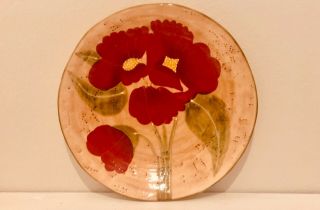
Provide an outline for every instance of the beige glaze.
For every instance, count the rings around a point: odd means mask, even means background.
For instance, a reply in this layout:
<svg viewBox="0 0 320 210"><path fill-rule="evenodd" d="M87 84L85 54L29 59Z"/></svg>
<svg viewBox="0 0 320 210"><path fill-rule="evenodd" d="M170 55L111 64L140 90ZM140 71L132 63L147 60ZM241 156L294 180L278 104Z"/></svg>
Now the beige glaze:
<svg viewBox="0 0 320 210"><path fill-rule="evenodd" d="M131 27L148 26L152 20L175 20L187 26L194 33L195 41L204 42L210 47L211 55L219 60L222 66L218 89L213 94L224 101L227 115L229 120L226 150L221 158L221 167L213 173L211 154L201 140L189 129L184 117L185 112L178 112L175 136L172 142L170 188L170 199L177 199L197 193L206 189L226 175L236 163L248 145L255 123L257 111L257 98L254 80L248 63L242 51L230 34L216 22L200 13L184 7L170 4L151 4L130 8L119 12L108 17L89 30L81 40L71 57L65 69L60 86L58 106L61 126L66 141L74 156L83 169L95 179L116 192L133 198L145 200L160 200L157 189L159 189L157 171L158 165L157 156L152 153L150 142L140 137L132 162L125 174L118 174L114 172L107 172L99 157L91 155L86 148L86 138L89 132L101 124L117 125L122 124L129 125L151 141L155 151L159 155L160 147L152 125L142 125L128 113L128 104L126 104L122 112L112 116L103 116L93 111L82 101L72 83L69 72L86 79L91 66L82 60L76 53L90 50L95 52L95 46L101 41L102 37L115 31L126 30ZM164 128L169 134L174 123L156 128L161 132ZM129 95L134 88L143 85L141 81L127 87Z"/></svg>

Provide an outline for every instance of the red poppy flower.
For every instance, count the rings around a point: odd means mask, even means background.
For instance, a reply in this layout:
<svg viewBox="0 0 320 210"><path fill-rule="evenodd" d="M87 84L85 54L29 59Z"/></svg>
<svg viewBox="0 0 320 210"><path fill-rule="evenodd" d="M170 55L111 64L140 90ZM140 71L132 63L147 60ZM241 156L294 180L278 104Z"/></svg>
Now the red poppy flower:
<svg viewBox="0 0 320 210"><path fill-rule="evenodd" d="M103 38L103 42L97 45L96 49L98 53L102 58L94 64L91 69L89 73L89 80L93 86L100 89L105 90L112 88L120 82L126 85L130 85L131 83L139 81L139 79L147 75L146 67L145 63L138 61L142 58L146 51L146 47L148 42L148 27L142 27L140 28L136 28L125 31L115 32ZM126 62L135 62L135 65L131 65L126 67Z"/></svg>
<svg viewBox="0 0 320 210"><path fill-rule="evenodd" d="M101 156L101 160L104 162L106 170L111 171L115 171L118 173L124 173L127 169L133 157L133 146L131 141L128 136L121 131L108 125L103 125L94 129L87 137L87 147L90 153L97 156Z"/></svg>

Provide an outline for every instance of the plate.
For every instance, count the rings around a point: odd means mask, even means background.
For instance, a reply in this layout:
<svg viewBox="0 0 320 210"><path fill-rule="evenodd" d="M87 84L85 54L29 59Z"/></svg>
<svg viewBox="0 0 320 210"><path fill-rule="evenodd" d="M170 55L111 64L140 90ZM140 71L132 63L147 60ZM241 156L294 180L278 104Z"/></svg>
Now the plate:
<svg viewBox="0 0 320 210"><path fill-rule="evenodd" d="M66 142L75 158L83 169L92 177L112 190L128 197L144 200L169 200L182 198L205 190L226 175L240 158L247 146L254 128L257 111L257 97L254 79L247 61L240 47L228 32L218 23L201 13L186 7L170 4L149 4L129 8L116 13L104 19L89 30L76 47L64 71L60 85L58 103L60 123Z"/></svg>

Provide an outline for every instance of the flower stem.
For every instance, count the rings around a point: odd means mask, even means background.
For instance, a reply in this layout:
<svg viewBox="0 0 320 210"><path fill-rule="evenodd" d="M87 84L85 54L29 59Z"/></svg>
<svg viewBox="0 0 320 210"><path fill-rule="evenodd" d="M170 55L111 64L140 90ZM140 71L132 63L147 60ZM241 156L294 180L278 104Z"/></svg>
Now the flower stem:
<svg viewBox="0 0 320 210"><path fill-rule="evenodd" d="M173 140L175 133L177 125L178 118L176 116L173 121L173 125L172 127L170 136L169 141L169 148L171 154L172 152L172 146Z"/></svg>
<svg viewBox="0 0 320 210"><path fill-rule="evenodd" d="M172 144L175 133L177 122L177 118L175 118L172 125L172 129L171 130L169 140L167 137L167 130L165 126L163 124L162 129L162 137L160 143L161 152L160 154L158 170L158 181L159 179L158 186L158 200L170 200L172 195L171 185L172 169L171 160L172 148Z"/></svg>
<svg viewBox="0 0 320 210"><path fill-rule="evenodd" d="M154 124L152 124L154 129L155 134L157 137L160 143L162 142L162 139L160 134L157 128Z"/></svg>

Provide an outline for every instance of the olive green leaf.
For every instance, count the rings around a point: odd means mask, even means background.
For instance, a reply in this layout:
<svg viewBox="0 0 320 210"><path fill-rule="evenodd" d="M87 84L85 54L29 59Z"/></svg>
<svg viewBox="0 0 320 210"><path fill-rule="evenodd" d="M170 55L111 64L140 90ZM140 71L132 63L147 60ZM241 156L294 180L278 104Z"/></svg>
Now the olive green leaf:
<svg viewBox="0 0 320 210"><path fill-rule="evenodd" d="M138 143L139 137L139 136L138 132L133 128L129 126L125 125L117 125L113 127L121 131L128 136L132 143L134 150L136 147Z"/></svg>
<svg viewBox="0 0 320 210"><path fill-rule="evenodd" d="M89 51L77 52L76 55L81 58L86 62L91 65L92 65L102 58L96 53L98 52L87 50Z"/></svg>
<svg viewBox="0 0 320 210"><path fill-rule="evenodd" d="M120 83L116 86L106 91L103 91L96 88L89 84L86 80L76 77L73 73L69 72L70 76L75 88L80 96L86 103L91 109L103 115L114 115L120 112L124 107L127 101L127 90L125 86Z"/></svg>
<svg viewBox="0 0 320 210"><path fill-rule="evenodd" d="M226 150L228 145L229 121L225 108L225 103L220 99L215 96L209 95L198 95L195 99L188 103L186 107L186 114L185 116L186 122L190 130L205 144L207 148L210 152L212 157L213 169L215 175L222 163L223 155Z"/></svg>

